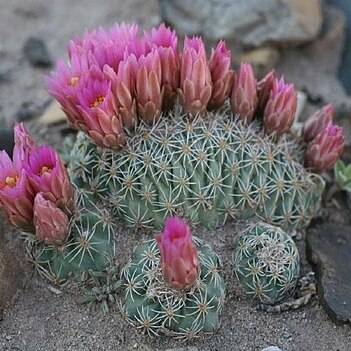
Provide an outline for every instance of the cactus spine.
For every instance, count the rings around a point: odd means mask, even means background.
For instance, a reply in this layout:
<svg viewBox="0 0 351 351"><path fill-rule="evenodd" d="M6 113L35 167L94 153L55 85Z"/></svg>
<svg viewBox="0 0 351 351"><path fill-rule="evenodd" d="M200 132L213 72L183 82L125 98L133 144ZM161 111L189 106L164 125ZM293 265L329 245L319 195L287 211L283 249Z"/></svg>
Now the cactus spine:
<svg viewBox="0 0 351 351"><path fill-rule="evenodd" d="M177 215L185 218L193 225L203 222L208 228L225 222L228 217L239 217L248 219L254 216L288 230L299 229L307 226L319 206L321 195L324 189L324 183L321 177L306 170L301 163L302 150L293 138L285 135L276 143L268 136L264 135L258 122L247 125L234 117L226 108L217 114L209 112L204 116L189 120L178 112L163 116L155 126L140 124L133 135L127 141L127 147L121 152L98 148L90 144L87 137L80 134L72 152L71 173L77 176L78 183L108 203L114 214L126 220L129 225L135 227L161 228L167 216Z"/></svg>
<svg viewBox="0 0 351 351"><path fill-rule="evenodd" d="M225 285L220 273L220 265L219 258L209 246L203 244L199 239L193 238L198 251L201 274L190 291L179 291L168 286L163 279L160 263L160 252L154 239L146 241L138 245L134 250L132 259L121 271L122 286L124 299L121 305L122 314L128 321L150 335L164 333L184 339L191 339L201 333L212 333L219 328L219 317L225 297Z"/></svg>
<svg viewBox="0 0 351 351"><path fill-rule="evenodd" d="M247 297L257 299L266 304L273 304L283 299L285 295L293 291L299 277L300 259L297 247L289 235L277 227L262 222L258 223L250 224L237 238L235 242L234 261L234 271Z"/></svg>

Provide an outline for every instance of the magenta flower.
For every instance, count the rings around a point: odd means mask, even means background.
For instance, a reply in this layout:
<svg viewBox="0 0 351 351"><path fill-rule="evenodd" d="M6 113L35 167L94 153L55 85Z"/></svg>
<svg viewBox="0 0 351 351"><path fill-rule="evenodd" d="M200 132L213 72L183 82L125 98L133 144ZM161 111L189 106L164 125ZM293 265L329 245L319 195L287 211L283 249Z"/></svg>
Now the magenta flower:
<svg viewBox="0 0 351 351"><path fill-rule="evenodd" d="M136 99L138 103L138 114L141 119L150 124L158 120L162 111L163 97L163 92L161 84L162 71L160 58L157 50L153 50L145 56L141 55L138 60L135 75L136 78L135 83L135 89Z"/></svg>
<svg viewBox="0 0 351 351"><path fill-rule="evenodd" d="M26 172L22 168L22 161L24 158L19 149L15 147L13 155L13 162L5 151L0 151L0 206L11 224L25 231L32 231L33 205L33 197L34 199L33 191L29 183Z"/></svg>
<svg viewBox="0 0 351 351"><path fill-rule="evenodd" d="M276 74L274 69L273 69L262 79L257 83L258 105L258 114L263 115L266 106L270 96L270 94L273 89L274 82L276 81Z"/></svg>
<svg viewBox="0 0 351 351"><path fill-rule="evenodd" d="M54 203L66 213L71 216L74 208L74 191L69 178L67 171L57 153L50 146L40 146L31 152L28 157L28 161L25 167L29 182L35 193L42 192L43 196Z"/></svg>
<svg viewBox="0 0 351 351"><path fill-rule="evenodd" d="M97 145L117 150L121 149L125 142L125 133L123 129L123 122L117 111L116 101L111 89L111 81L107 79L102 71L96 66L92 66L88 74L81 78L74 93L74 99L81 118L78 125L80 129L89 135Z"/></svg>
<svg viewBox="0 0 351 351"><path fill-rule="evenodd" d="M257 107L258 102L257 91L257 82L254 75L253 69L251 65L246 63L240 65L238 74L234 78L234 83L231 98L231 106L233 113L239 117L239 119L245 120L249 124L252 120Z"/></svg>
<svg viewBox="0 0 351 351"><path fill-rule="evenodd" d="M232 88L234 76L234 72L231 68L231 54L229 50L228 50L224 41L220 41L216 48L217 49L212 49L212 53L209 62L209 69L210 69L213 87L212 88L212 95L208 104L208 109L215 109L221 107L227 98L229 98Z"/></svg>
<svg viewBox="0 0 351 351"><path fill-rule="evenodd" d="M268 134L274 133L279 136L289 131L291 126L294 122L297 106L297 95L293 84L285 84L283 76L278 82L278 78L274 81L273 88L271 91L270 96L266 105L264 112L263 120L265 129Z"/></svg>
<svg viewBox="0 0 351 351"><path fill-rule="evenodd" d="M52 202L45 199L42 193L38 193L35 197L34 204L34 218L33 218L35 229L35 234L38 239L45 242L46 244L55 245L59 245L63 244L69 233L69 219L65 213L60 209Z"/></svg>
<svg viewBox="0 0 351 351"><path fill-rule="evenodd" d="M178 218L168 218L165 225L164 231L156 237L161 254L161 263L162 271L165 282L175 289L180 290L189 290L195 283L198 278L200 271L197 252L192 240L189 227L185 222Z"/></svg>
<svg viewBox="0 0 351 351"><path fill-rule="evenodd" d="M180 87L178 90L179 98L187 113L194 117L198 113L203 113L206 109L208 103L211 97L212 89L211 73L208 66L204 44L200 37L194 37L190 39L185 36L183 52L181 56L180 71Z"/></svg>
<svg viewBox="0 0 351 351"><path fill-rule="evenodd" d="M333 108L331 104L328 104L321 109L317 110L304 124L302 132L302 135L305 142L309 142L313 140L318 134L325 130L326 127L332 122L333 118Z"/></svg>
<svg viewBox="0 0 351 351"><path fill-rule="evenodd" d="M315 137L312 141L308 143L307 150L305 156L305 165L311 169L316 172L321 172L325 170L329 170L333 168L335 164L341 156L343 152L344 148L344 141L345 139L342 127L329 123L326 128Z"/></svg>
<svg viewBox="0 0 351 351"><path fill-rule="evenodd" d="M146 32L144 34L146 42L147 41L151 48L157 50L160 58L162 75L161 80L161 84L164 90L163 110L172 108L175 103L177 95L177 90L179 87L179 64L178 43L178 39L176 33L162 23L157 29L153 28L150 33Z"/></svg>

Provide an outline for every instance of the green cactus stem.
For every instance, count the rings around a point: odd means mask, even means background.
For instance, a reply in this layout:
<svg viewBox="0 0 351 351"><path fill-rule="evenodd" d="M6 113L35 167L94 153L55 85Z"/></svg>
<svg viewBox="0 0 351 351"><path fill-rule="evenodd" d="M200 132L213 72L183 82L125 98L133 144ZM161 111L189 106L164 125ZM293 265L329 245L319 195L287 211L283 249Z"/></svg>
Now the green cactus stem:
<svg viewBox="0 0 351 351"><path fill-rule="evenodd" d="M257 299L265 304L273 304L280 301L295 289L299 277L300 263L300 257L296 245L289 235L277 227L262 222L258 223L250 224L237 238L235 242L234 261L234 271L236 276L239 280L246 296L252 299Z"/></svg>
<svg viewBox="0 0 351 351"><path fill-rule="evenodd" d="M320 176L309 172L302 165L302 151L297 141L291 136L285 135L277 142L265 134L257 121L248 125L233 117L230 111L224 108L218 113L207 112L204 117L198 117L191 121L176 112L165 114L156 125L150 126L141 123L127 141L127 147L120 153L94 146L85 135L80 134L72 151L70 170L79 187L87 189L99 198L104 200L116 216L123 218L130 226L138 228L162 228L165 220L168 216L177 215L184 218L193 225L202 223L211 228L224 223L230 216L248 219L255 216L264 221L279 226L289 231L306 227L319 207L321 195L324 189L324 182Z"/></svg>
<svg viewBox="0 0 351 351"><path fill-rule="evenodd" d="M179 291L168 286L163 279L160 263L160 254L157 243L154 239L146 241L137 246L134 250L132 259L121 271L123 301L121 305L122 314L129 322L150 335L158 335L162 333L175 336L182 339L192 339L200 333L210 334L217 330L220 324L219 317L225 297L225 284L220 274L220 263L218 257L211 248L198 239L193 237L194 242L197 247L201 274L190 291Z"/></svg>

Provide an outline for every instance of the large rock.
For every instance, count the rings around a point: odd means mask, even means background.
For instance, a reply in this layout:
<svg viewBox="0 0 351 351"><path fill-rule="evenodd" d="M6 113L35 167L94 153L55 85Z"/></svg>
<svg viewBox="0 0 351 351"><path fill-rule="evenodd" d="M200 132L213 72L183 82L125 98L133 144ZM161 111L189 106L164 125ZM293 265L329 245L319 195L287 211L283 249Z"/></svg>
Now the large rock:
<svg viewBox="0 0 351 351"><path fill-rule="evenodd" d="M182 34L201 34L207 39L214 41L222 38L236 40L239 45L246 47L256 47L266 44L291 45L309 42L317 37L322 25L321 0L205 0L160 0L161 15L166 22L172 25Z"/></svg>
<svg viewBox="0 0 351 351"><path fill-rule="evenodd" d="M351 323L351 271L350 267L351 261L351 226L341 226L330 224L324 224L308 233L307 238L307 249L308 259L316 265L317 272L318 292L323 306L333 321L339 323Z"/></svg>

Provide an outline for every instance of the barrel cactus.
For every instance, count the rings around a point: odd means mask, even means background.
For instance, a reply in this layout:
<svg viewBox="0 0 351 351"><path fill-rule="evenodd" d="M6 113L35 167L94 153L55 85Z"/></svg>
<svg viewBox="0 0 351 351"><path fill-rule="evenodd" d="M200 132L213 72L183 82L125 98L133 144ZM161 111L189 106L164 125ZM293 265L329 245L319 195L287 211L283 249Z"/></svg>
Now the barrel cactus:
<svg viewBox="0 0 351 351"><path fill-rule="evenodd" d="M273 304L280 301L295 289L299 277L300 265L300 257L296 245L289 235L277 227L261 222L251 224L238 236L235 242L234 257L234 271L236 276L239 280L246 296L252 299L257 299L263 303L268 304Z"/></svg>
<svg viewBox="0 0 351 351"><path fill-rule="evenodd" d="M165 244L159 248L158 243L155 239L145 241L135 247L132 258L121 271L123 298L121 309L123 315L129 322L150 335L163 333L186 339L191 339L200 333L211 334L219 328L220 322L219 318L225 296L225 283L220 274L220 262L218 257L211 247L205 244L198 238L193 238L195 247L190 249L183 244L187 237L188 226L178 219L172 218L166 222L164 235L171 235L175 236L165 245L181 246L163 251ZM166 234L167 229L170 233Z"/></svg>

